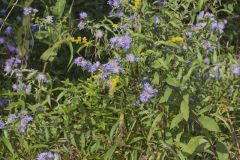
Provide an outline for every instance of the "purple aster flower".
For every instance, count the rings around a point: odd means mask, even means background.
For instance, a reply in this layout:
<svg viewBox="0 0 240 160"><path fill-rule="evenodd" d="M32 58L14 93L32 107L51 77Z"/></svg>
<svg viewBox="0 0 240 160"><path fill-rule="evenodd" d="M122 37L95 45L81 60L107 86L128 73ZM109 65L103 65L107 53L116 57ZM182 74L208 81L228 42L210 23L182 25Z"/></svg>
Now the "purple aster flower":
<svg viewBox="0 0 240 160"><path fill-rule="evenodd" d="M7 74L9 74L12 70L13 69L11 65L7 64L4 66L4 72Z"/></svg>
<svg viewBox="0 0 240 160"><path fill-rule="evenodd" d="M22 118L27 114L27 110L20 110L18 114L18 117Z"/></svg>
<svg viewBox="0 0 240 160"><path fill-rule="evenodd" d="M82 12L79 14L79 18L82 20L86 19L88 15L87 14L86 12Z"/></svg>
<svg viewBox="0 0 240 160"><path fill-rule="evenodd" d="M32 8L33 13L35 13L39 12L39 10L34 8L33 10Z"/></svg>
<svg viewBox="0 0 240 160"><path fill-rule="evenodd" d="M80 21L77 26L80 30L84 29L86 24L85 22L81 21Z"/></svg>
<svg viewBox="0 0 240 160"><path fill-rule="evenodd" d="M16 18L17 22L21 22L22 18L21 16L17 16Z"/></svg>
<svg viewBox="0 0 240 160"><path fill-rule="evenodd" d="M31 90L31 88L25 84L23 82L22 87L22 89L25 90L26 94L30 94Z"/></svg>
<svg viewBox="0 0 240 160"><path fill-rule="evenodd" d="M24 10L24 15L26 15L26 16L32 13L32 8L30 7L25 7Z"/></svg>
<svg viewBox="0 0 240 160"><path fill-rule="evenodd" d="M6 9L0 9L0 14L3 15L6 13Z"/></svg>
<svg viewBox="0 0 240 160"><path fill-rule="evenodd" d="M19 130L21 133L25 133L25 132L27 128L28 123L32 121L33 119L31 116L27 115L21 120L21 126Z"/></svg>
<svg viewBox="0 0 240 160"><path fill-rule="evenodd" d="M155 18L155 24L160 24L160 18L156 16L155 16L154 20Z"/></svg>
<svg viewBox="0 0 240 160"><path fill-rule="evenodd" d="M74 60L74 64L77 64L75 65L80 66L84 68L84 69L88 69L91 65L90 63L83 58L82 57L78 57Z"/></svg>
<svg viewBox="0 0 240 160"><path fill-rule="evenodd" d="M98 60L95 64L90 66L89 68L89 72L93 73L94 72L99 68L101 64L100 63Z"/></svg>
<svg viewBox="0 0 240 160"><path fill-rule="evenodd" d="M192 34L194 33L191 32L187 32L183 33L184 40L185 39L187 39L188 40L192 38Z"/></svg>
<svg viewBox="0 0 240 160"><path fill-rule="evenodd" d="M206 12L205 15L206 18L210 18L215 16L212 14L212 13Z"/></svg>
<svg viewBox="0 0 240 160"><path fill-rule="evenodd" d="M124 49L125 50L131 49L130 48L132 40L132 38L128 35L123 35L125 36L115 37L111 38L110 41L111 46L114 47L114 46L116 47L120 47Z"/></svg>
<svg viewBox="0 0 240 160"><path fill-rule="evenodd" d="M5 39L2 37L0 37L0 45L5 43Z"/></svg>
<svg viewBox="0 0 240 160"><path fill-rule="evenodd" d="M125 24L119 27L121 30L123 32L130 27L129 26L128 24Z"/></svg>
<svg viewBox="0 0 240 160"><path fill-rule="evenodd" d="M4 122L0 122L0 129L6 128L5 127L5 123Z"/></svg>
<svg viewBox="0 0 240 160"><path fill-rule="evenodd" d="M45 21L46 19L46 23L50 24L53 23L53 16L46 16Z"/></svg>
<svg viewBox="0 0 240 160"><path fill-rule="evenodd" d="M204 17L204 11L202 11L198 14L197 18L199 19L203 19Z"/></svg>
<svg viewBox="0 0 240 160"><path fill-rule="evenodd" d="M123 69L120 65L119 67L119 64L121 60L119 57L118 59L114 59L109 61L108 63L104 65L104 70L107 72L111 72L118 73L124 70Z"/></svg>
<svg viewBox="0 0 240 160"><path fill-rule="evenodd" d="M142 93L140 95L140 101L144 103L147 103L145 102L149 101L150 97L151 99L152 97L157 95L158 91L158 90L153 88L149 83L145 83L144 85L144 89Z"/></svg>
<svg viewBox="0 0 240 160"><path fill-rule="evenodd" d="M212 32L219 31L221 33L225 32L224 31L225 25L224 21L222 22L218 22L215 20L214 19L211 23L211 26Z"/></svg>
<svg viewBox="0 0 240 160"><path fill-rule="evenodd" d="M20 79L24 76L23 75L22 72L18 69L16 71L16 77Z"/></svg>
<svg viewBox="0 0 240 160"><path fill-rule="evenodd" d="M162 6L160 5L164 6L168 4L169 3L165 0L161 1L163 0L158 0L156 4L158 5L156 6Z"/></svg>
<svg viewBox="0 0 240 160"><path fill-rule="evenodd" d="M117 15L119 18L123 16L123 11L122 10L118 10L117 13Z"/></svg>
<svg viewBox="0 0 240 160"><path fill-rule="evenodd" d="M137 57L136 57L132 54L128 54L126 56L126 60L129 62L131 62L137 61L141 58Z"/></svg>
<svg viewBox="0 0 240 160"><path fill-rule="evenodd" d="M13 84L12 87L13 91L19 91L20 89L18 85L17 84Z"/></svg>
<svg viewBox="0 0 240 160"><path fill-rule="evenodd" d="M17 119L17 116L14 114L10 114L5 124L7 125L13 122Z"/></svg>
<svg viewBox="0 0 240 160"><path fill-rule="evenodd" d="M121 41L122 43L122 48L125 50L131 49L130 48L132 40L132 38L128 35L124 35L126 36L123 36Z"/></svg>
<svg viewBox="0 0 240 160"><path fill-rule="evenodd" d="M204 28L207 24L206 22L198 22L200 23L197 23L191 27L194 29L200 29Z"/></svg>
<svg viewBox="0 0 240 160"><path fill-rule="evenodd" d="M240 69L238 65L237 64L233 64L231 70L232 73L235 74L240 75Z"/></svg>
<svg viewBox="0 0 240 160"><path fill-rule="evenodd" d="M108 0L108 4L112 6L113 7L119 7L120 5L120 0Z"/></svg>
<svg viewBox="0 0 240 160"><path fill-rule="evenodd" d="M130 18L131 21L136 21L137 17L135 15L131 15Z"/></svg>
<svg viewBox="0 0 240 160"><path fill-rule="evenodd" d="M15 52L15 48L16 49L14 44L11 42L7 42L7 47L10 53L11 52Z"/></svg>
<svg viewBox="0 0 240 160"><path fill-rule="evenodd" d="M82 57L78 57L74 60L74 64L77 64L75 65L80 66L82 61L83 61L83 58Z"/></svg>
<svg viewBox="0 0 240 160"><path fill-rule="evenodd" d="M209 76L213 78L221 78L220 71L219 73L219 68L216 66L214 66L210 72Z"/></svg>
<svg viewBox="0 0 240 160"><path fill-rule="evenodd" d="M38 31L39 29L39 25L38 24L35 24L31 25L31 31L34 33Z"/></svg>
<svg viewBox="0 0 240 160"><path fill-rule="evenodd" d="M46 153L42 153L38 154L37 160L45 160L54 159L55 156L54 155L52 152L44 152Z"/></svg>
<svg viewBox="0 0 240 160"><path fill-rule="evenodd" d="M101 39L102 38L104 34L102 30L101 29L97 29L95 35L95 36L97 39Z"/></svg>
<svg viewBox="0 0 240 160"><path fill-rule="evenodd" d="M4 33L7 35L11 34L11 33L13 29L11 26L9 26L5 29Z"/></svg>
<svg viewBox="0 0 240 160"><path fill-rule="evenodd" d="M38 78L37 76L38 81L42 81L43 82L48 83L48 81L46 77L43 73L38 73Z"/></svg>
<svg viewBox="0 0 240 160"><path fill-rule="evenodd" d="M5 99L0 99L0 107L7 105L9 101L8 99L4 98Z"/></svg>

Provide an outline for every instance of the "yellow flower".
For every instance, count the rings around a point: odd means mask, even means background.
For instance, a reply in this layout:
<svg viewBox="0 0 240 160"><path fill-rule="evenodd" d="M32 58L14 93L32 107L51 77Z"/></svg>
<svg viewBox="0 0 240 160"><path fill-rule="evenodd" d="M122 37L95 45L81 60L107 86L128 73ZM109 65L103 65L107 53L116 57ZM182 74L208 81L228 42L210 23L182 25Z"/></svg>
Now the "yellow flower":
<svg viewBox="0 0 240 160"><path fill-rule="evenodd" d="M133 10L136 10L140 8L141 4L141 0L134 0L134 3Z"/></svg>
<svg viewBox="0 0 240 160"><path fill-rule="evenodd" d="M87 43L87 39L88 38L84 37L83 36L82 41L85 45Z"/></svg>
<svg viewBox="0 0 240 160"><path fill-rule="evenodd" d="M91 76L95 79L99 79L101 76L101 74L98 74Z"/></svg>
<svg viewBox="0 0 240 160"><path fill-rule="evenodd" d="M81 37L76 37L78 38L73 41L76 43L81 43Z"/></svg>
<svg viewBox="0 0 240 160"><path fill-rule="evenodd" d="M112 24L112 27L116 29L120 26L117 24Z"/></svg>
<svg viewBox="0 0 240 160"><path fill-rule="evenodd" d="M120 78L121 77L117 76L110 81L110 85L109 94L112 95L113 95L116 89L117 84L120 80Z"/></svg>
<svg viewBox="0 0 240 160"><path fill-rule="evenodd" d="M174 43L183 42L184 40L184 38L180 37L173 37L173 39L172 37L170 41Z"/></svg>

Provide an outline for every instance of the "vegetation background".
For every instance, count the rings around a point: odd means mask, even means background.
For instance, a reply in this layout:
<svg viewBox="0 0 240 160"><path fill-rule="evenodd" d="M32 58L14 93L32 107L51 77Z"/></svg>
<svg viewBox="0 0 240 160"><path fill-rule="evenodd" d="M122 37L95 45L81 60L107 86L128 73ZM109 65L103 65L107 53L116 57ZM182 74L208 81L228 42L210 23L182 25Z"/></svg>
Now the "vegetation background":
<svg viewBox="0 0 240 160"><path fill-rule="evenodd" d="M240 0L88 0L0 0L0 145L0 159L5 160L76 160L120 160L124 159L133 160L171 160L203 160L235 160L240 159L240 92L239 88L240 82Z"/></svg>

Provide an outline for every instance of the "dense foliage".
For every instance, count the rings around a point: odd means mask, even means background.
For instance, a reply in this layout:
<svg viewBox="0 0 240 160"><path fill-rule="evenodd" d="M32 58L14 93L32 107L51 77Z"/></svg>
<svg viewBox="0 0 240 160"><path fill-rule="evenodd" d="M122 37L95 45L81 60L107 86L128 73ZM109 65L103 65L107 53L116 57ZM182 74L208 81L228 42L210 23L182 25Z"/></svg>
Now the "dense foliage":
<svg viewBox="0 0 240 160"><path fill-rule="evenodd" d="M240 108L240 38L240 1L234 0L99 0L0 0L0 62L1 66L0 79L0 159L43 160L106 160L110 159L117 160L127 159L132 160L144 159L151 160L175 159L180 160L209 160L216 159L221 160L240 159L240 118L239 114Z"/></svg>

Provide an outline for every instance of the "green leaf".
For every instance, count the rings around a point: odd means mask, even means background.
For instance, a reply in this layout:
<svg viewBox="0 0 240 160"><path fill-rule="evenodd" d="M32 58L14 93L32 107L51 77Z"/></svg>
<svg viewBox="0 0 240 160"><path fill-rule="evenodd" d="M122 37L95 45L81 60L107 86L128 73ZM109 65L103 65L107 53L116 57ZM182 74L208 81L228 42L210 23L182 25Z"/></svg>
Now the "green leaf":
<svg viewBox="0 0 240 160"><path fill-rule="evenodd" d="M172 42L168 41L158 41L154 44L158 46L160 45L164 45L176 48L180 48L178 45Z"/></svg>
<svg viewBox="0 0 240 160"><path fill-rule="evenodd" d="M117 147L117 145L114 145L111 147L110 148L106 153L104 156L104 160L108 160L112 159L112 157Z"/></svg>
<svg viewBox="0 0 240 160"><path fill-rule="evenodd" d="M198 5L198 11L201 11L202 9L203 3L204 5L204 0L199 0Z"/></svg>
<svg viewBox="0 0 240 160"><path fill-rule="evenodd" d="M160 81L159 73L157 72L154 73L154 79L153 77L152 83L156 85L159 85L159 79Z"/></svg>
<svg viewBox="0 0 240 160"><path fill-rule="evenodd" d="M70 56L68 66L67 66L69 69L69 65L70 66L73 59L73 48L72 43L67 43L69 47L70 52Z"/></svg>
<svg viewBox="0 0 240 160"><path fill-rule="evenodd" d="M161 103L167 102L169 98L172 93L172 89L168 87L165 91L164 94L164 95L165 96L161 97L160 102Z"/></svg>
<svg viewBox="0 0 240 160"><path fill-rule="evenodd" d="M172 86L176 87L180 87L180 81L174 78L168 77L166 80L167 83Z"/></svg>
<svg viewBox="0 0 240 160"><path fill-rule="evenodd" d="M182 114L179 114L177 115L173 118L171 122L170 129L172 129L176 127L183 119L183 118Z"/></svg>
<svg viewBox="0 0 240 160"><path fill-rule="evenodd" d="M44 60L45 61L52 61L57 55L57 49L61 47L62 43L66 42L63 40L59 40L61 41L56 42L53 46L49 48L41 55L40 59Z"/></svg>
<svg viewBox="0 0 240 160"><path fill-rule="evenodd" d="M187 121L188 121L189 115L189 95L187 94L183 96L183 100L182 100L180 108L181 112L181 114L182 114L184 119Z"/></svg>
<svg viewBox="0 0 240 160"><path fill-rule="evenodd" d="M203 127L204 128L210 131L216 132L220 132L220 129L218 125L214 119L207 116L202 116L198 118L198 119L200 123Z"/></svg>
<svg viewBox="0 0 240 160"><path fill-rule="evenodd" d="M14 151L12 146L11 143L8 138L4 137L2 137L2 141L7 148L12 154L13 155L14 155Z"/></svg>
<svg viewBox="0 0 240 160"><path fill-rule="evenodd" d="M187 75L184 76L182 82L184 84L189 80L191 75L193 71L196 67L191 67L188 71Z"/></svg>
<svg viewBox="0 0 240 160"><path fill-rule="evenodd" d="M193 154L194 152L200 144L200 140L204 137L200 136L196 136L198 137L192 137L188 143L188 144L183 147L183 151L189 154Z"/></svg>
<svg viewBox="0 0 240 160"><path fill-rule="evenodd" d="M216 148L216 150L218 157L219 160L228 160L229 158L229 152L225 144L219 141L217 141Z"/></svg>
<svg viewBox="0 0 240 160"><path fill-rule="evenodd" d="M56 4L55 5L52 9L52 13L56 16L59 16L57 17L61 18L65 8L66 2L66 0L57 0Z"/></svg>
<svg viewBox="0 0 240 160"><path fill-rule="evenodd" d="M153 62L152 67L156 69L158 69L162 67L166 70L169 70L169 68L167 64L168 63L164 63L166 62L161 58L159 58Z"/></svg>
<svg viewBox="0 0 240 160"><path fill-rule="evenodd" d="M116 130L119 125L119 124L118 120L112 127L110 133L110 139L113 140L113 136Z"/></svg>
<svg viewBox="0 0 240 160"><path fill-rule="evenodd" d="M153 134L156 129L157 124L160 122L163 115L163 113L162 113L158 114L158 115L154 120L150 129L149 133L148 134L147 141L151 141L150 140Z"/></svg>

